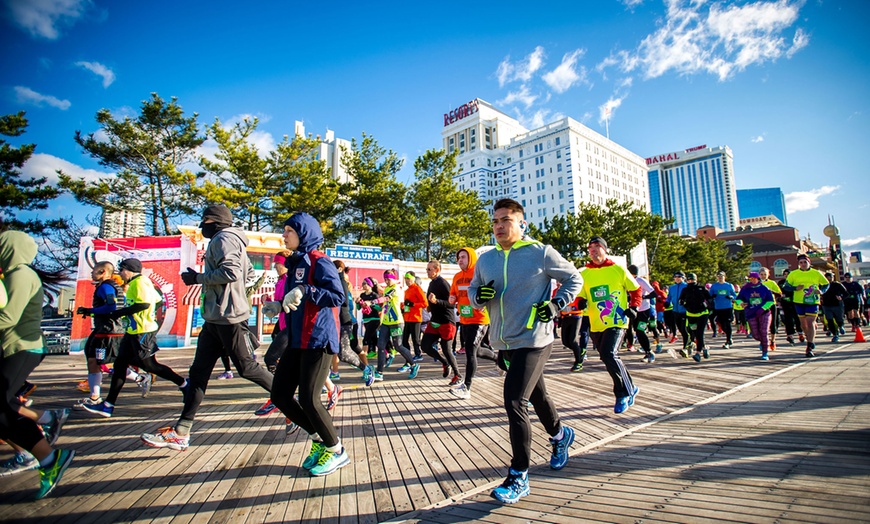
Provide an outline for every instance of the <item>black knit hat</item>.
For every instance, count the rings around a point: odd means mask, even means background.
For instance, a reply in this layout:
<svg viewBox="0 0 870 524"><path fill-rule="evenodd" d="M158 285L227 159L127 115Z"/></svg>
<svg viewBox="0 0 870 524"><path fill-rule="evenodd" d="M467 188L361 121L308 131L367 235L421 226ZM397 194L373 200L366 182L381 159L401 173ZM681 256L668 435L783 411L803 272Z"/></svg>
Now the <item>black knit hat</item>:
<svg viewBox="0 0 870 524"><path fill-rule="evenodd" d="M608 246L606 241L603 237L599 236L594 236L589 240L588 244L590 245L595 243L599 244L602 248L608 249Z"/></svg>
<svg viewBox="0 0 870 524"><path fill-rule="evenodd" d="M223 204L216 204L206 207L204 211L203 210L202 220L211 219L220 226L226 226L228 227L233 225L233 216L231 211Z"/></svg>
<svg viewBox="0 0 870 524"><path fill-rule="evenodd" d="M123 259L119 264L119 270L127 269L128 270L135 273L141 273L143 267L141 261L137 259L133 258Z"/></svg>

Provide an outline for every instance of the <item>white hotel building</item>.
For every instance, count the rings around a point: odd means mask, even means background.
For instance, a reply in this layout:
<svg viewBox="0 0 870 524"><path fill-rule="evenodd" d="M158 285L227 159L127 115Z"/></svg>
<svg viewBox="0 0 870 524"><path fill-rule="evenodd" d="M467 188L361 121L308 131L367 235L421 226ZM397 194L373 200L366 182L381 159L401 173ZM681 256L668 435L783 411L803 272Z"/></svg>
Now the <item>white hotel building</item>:
<svg viewBox="0 0 870 524"><path fill-rule="evenodd" d="M725 231L734 231L740 222L734 173L732 152L728 146L708 147L704 145L647 158L651 211L667 219L674 219L673 228L678 229L681 234L694 236L699 228L713 226Z"/></svg>
<svg viewBox="0 0 870 524"><path fill-rule="evenodd" d="M569 117L531 131L524 128L519 122L481 99L476 99L444 115L443 147L449 153L459 149L458 161L459 173L453 178L459 188L476 190L481 200L492 203L501 198L514 198L524 206L527 220L542 228L543 219L576 212L581 202L602 205L609 199L630 202L643 210L650 210L646 160Z"/></svg>

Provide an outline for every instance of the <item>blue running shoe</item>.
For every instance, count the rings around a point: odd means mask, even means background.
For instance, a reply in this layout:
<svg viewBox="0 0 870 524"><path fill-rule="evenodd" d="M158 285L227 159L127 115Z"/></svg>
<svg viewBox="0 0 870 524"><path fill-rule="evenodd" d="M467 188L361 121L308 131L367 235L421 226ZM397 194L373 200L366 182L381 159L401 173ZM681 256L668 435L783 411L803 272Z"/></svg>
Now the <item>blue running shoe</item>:
<svg viewBox="0 0 870 524"><path fill-rule="evenodd" d="M697 353L693 354L692 358L696 363L700 363L702 359L702 357L700 353Z"/></svg>
<svg viewBox="0 0 870 524"><path fill-rule="evenodd" d="M367 365L363 371L363 379L365 383L366 387L370 387L375 380L375 375L373 366Z"/></svg>
<svg viewBox="0 0 870 524"><path fill-rule="evenodd" d="M101 403L94 405L83 405L82 408L84 410L101 416L107 418L111 417L113 414L114 406L109 404L105 401Z"/></svg>
<svg viewBox="0 0 870 524"><path fill-rule="evenodd" d="M769 360L769 357L767 353L763 353L761 357L761 361L762 360L766 361Z"/></svg>
<svg viewBox="0 0 870 524"><path fill-rule="evenodd" d="M510 468L508 476L502 484L491 492L492 497L501 502L508 504L512 504L518 502L521 498L530 494L530 487L528 479L528 471L520 472Z"/></svg>
<svg viewBox="0 0 870 524"><path fill-rule="evenodd" d="M418 374L420 368L420 364L419 363L415 363L411 368L408 379L415 379Z"/></svg>
<svg viewBox="0 0 870 524"><path fill-rule="evenodd" d="M275 406L273 402L269 398L262 406L256 410L254 414L257 416L266 416L271 414L278 410L277 406Z"/></svg>
<svg viewBox="0 0 870 524"><path fill-rule="evenodd" d="M385 365L385 369L389 368L393 362L394 358L394 356L390 354L389 354L386 359Z"/></svg>
<svg viewBox="0 0 870 524"><path fill-rule="evenodd" d="M336 380L340 380L340 373L338 372L330 372L329 377L329 379L334 381Z"/></svg>
<svg viewBox="0 0 870 524"><path fill-rule="evenodd" d="M411 365L407 364L405 364L396 370L402 373L409 372L411 369Z"/></svg>
<svg viewBox="0 0 870 524"><path fill-rule="evenodd" d="M413 359L414 362L422 362L424 359L425 358L421 355L417 355L419 356L414 356Z"/></svg>
<svg viewBox="0 0 870 524"><path fill-rule="evenodd" d="M563 437L559 440L549 439L553 449L550 461L551 469L558 470L564 468L568 461L568 450L574 439L575 433L573 429L569 427L563 426Z"/></svg>
<svg viewBox="0 0 870 524"><path fill-rule="evenodd" d="M634 390L632 394L628 396L618 398L614 407L614 412L618 414L625 412L628 408L634 404L635 398L639 391L639 387L634 387Z"/></svg>

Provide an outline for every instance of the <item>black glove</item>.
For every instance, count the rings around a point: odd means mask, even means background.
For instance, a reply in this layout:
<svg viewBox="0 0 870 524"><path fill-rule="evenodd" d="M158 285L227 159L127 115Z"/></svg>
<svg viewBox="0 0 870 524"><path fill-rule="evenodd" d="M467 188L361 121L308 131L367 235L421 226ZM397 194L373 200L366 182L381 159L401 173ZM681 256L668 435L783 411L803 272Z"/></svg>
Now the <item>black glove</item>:
<svg viewBox="0 0 870 524"><path fill-rule="evenodd" d="M184 283L189 286L197 283L197 276L200 274L191 268L189 266L186 272L182 273L181 276Z"/></svg>
<svg viewBox="0 0 870 524"><path fill-rule="evenodd" d="M405 306L409 308L413 307L414 306L414 302L410 300L405 300L404 303Z"/></svg>
<svg viewBox="0 0 870 524"><path fill-rule="evenodd" d="M635 307L628 307L626 311L626 315L632 322L637 318L638 312L637 308Z"/></svg>
<svg viewBox="0 0 870 524"><path fill-rule="evenodd" d="M490 300L495 297L496 292L494 288L494 280L490 280L490 282L480 287L476 290L475 299L476 303L482 304Z"/></svg>
<svg viewBox="0 0 870 524"><path fill-rule="evenodd" d="M92 309L91 308L83 307L78 307L76 311L76 313L82 315L83 317L87 317L91 315L92 311Z"/></svg>
<svg viewBox="0 0 870 524"><path fill-rule="evenodd" d="M535 312L537 319L541 322L550 322L559 312L564 306L560 299L556 299L552 301L545 301L534 304Z"/></svg>
<svg viewBox="0 0 870 524"><path fill-rule="evenodd" d="M579 310L583 310L587 309L588 305L588 300L582 297L577 300L577 309Z"/></svg>

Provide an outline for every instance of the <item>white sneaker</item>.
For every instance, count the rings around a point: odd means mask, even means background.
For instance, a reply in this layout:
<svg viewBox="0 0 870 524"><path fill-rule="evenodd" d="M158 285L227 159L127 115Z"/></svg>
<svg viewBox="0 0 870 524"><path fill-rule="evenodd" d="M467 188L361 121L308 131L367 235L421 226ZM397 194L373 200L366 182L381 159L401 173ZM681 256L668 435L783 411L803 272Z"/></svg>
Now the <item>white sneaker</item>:
<svg viewBox="0 0 870 524"><path fill-rule="evenodd" d="M469 390L464 383L463 383L458 386L449 390L451 394L460 399L464 399L465 400L470 399L471 395Z"/></svg>

